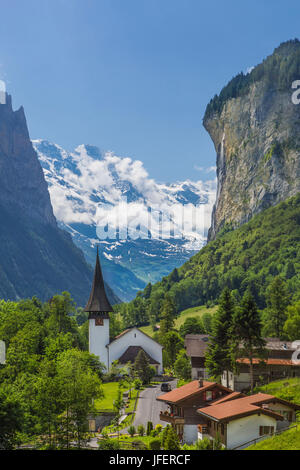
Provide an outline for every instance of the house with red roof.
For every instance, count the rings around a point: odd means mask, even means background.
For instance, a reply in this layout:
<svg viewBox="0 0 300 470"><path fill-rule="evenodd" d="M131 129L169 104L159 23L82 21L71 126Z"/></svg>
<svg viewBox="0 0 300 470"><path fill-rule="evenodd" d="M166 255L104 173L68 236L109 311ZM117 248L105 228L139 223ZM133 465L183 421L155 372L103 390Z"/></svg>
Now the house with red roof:
<svg viewBox="0 0 300 470"><path fill-rule="evenodd" d="M278 430L284 427L288 427L290 423L296 420L296 410L300 410L300 406L291 403L268 394L260 393L249 396L238 396L237 391L222 400L217 400L209 406L197 409L197 413L207 422L198 425L198 439L202 439L207 436L210 439L215 439L217 435L226 449L232 449L245 446L251 441L255 439L260 439L273 434Z"/></svg>
<svg viewBox="0 0 300 470"><path fill-rule="evenodd" d="M266 338L266 344L267 356L265 359L253 358L254 383L267 383L275 380L292 377L300 377L300 341L281 341L277 338ZM250 374L249 359L241 357L237 360L238 368L238 372L228 371L224 371L221 380L222 385L227 385L227 373L229 379L228 386L234 390L239 391L247 391L250 387Z"/></svg>
<svg viewBox="0 0 300 470"><path fill-rule="evenodd" d="M193 443L200 439L207 438L214 440L218 436L224 447L231 449L267 435L272 434L283 427L288 427L296 418L295 411L300 410L300 406L294 404L267 394L260 393L255 395L247 396L240 392L231 390L215 382L210 382L200 379L191 382L158 397L157 400L165 402L169 405L169 410L160 413L160 420L172 425L183 442Z"/></svg>
<svg viewBox="0 0 300 470"><path fill-rule="evenodd" d="M276 380L291 377L300 377L300 341L281 341L277 338L265 338L266 344L267 357L263 359L254 358L254 383L266 383ZM205 365L205 358L207 350L209 346L210 336L202 334L189 334L185 336L185 347L187 356L190 357L192 369L192 379L202 378L209 379L209 373ZM250 389L250 376L249 359L241 357L236 361L239 365L239 370L237 374L232 371L223 371L221 384L237 391L246 391ZM227 374L229 381L227 385Z"/></svg>
<svg viewBox="0 0 300 470"><path fill-rule="evenodd" d="M205 424L206 420L201 418L197 412L197 409L207 406L211 402L223 398L231 393L231 390L215 382L210 382L200 379L189 383L157 397L157 400L164 402L168 405L169 409L160 413L160 420L172 425L176 431L180 439L185 442L195 442L198 437L198 424Z"/></svg>

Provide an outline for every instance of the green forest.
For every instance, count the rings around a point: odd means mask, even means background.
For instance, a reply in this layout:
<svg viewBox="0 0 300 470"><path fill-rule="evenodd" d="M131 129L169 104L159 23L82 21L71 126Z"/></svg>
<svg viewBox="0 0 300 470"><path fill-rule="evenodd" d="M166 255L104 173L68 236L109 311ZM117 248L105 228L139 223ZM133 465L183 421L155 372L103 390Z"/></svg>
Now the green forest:
<svg viewBox="0 0 300 470"><path fill-rule="evenodd" d="M154 326L161 318L164 299L167 294L174 304L178 316L182 311L188 308L203 305L210 307L217 304L219 297L224 289L228 288L239 302L247 289L251 292L259 309L263 310L267 308L268 288L278 275L285 284L290 304L300 300L300 193L274 207L269 208L252 218L249 222L234 230L229 226L225 226L214 241L209 243L179 269L173 270L170 274L154 285L148 284L144 290L138 293L137 297L129 303L116 306L115 310L120 312L125 327L150 324Z"/></svg>

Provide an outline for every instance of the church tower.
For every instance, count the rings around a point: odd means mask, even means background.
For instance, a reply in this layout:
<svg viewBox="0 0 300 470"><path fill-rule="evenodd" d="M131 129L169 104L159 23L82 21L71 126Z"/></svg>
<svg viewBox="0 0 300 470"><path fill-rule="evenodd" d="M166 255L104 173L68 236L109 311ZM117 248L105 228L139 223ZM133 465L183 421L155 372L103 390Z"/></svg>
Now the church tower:
<svg viewBox="0 0 300 470"><path fill-rule="evenodd" d="M89 299L85 308L85 311L89 313L89 352L98 356L100 361L104 364L107 370L109 369L108 352L108 348L106 347L109 343L109 312L113 312L113 310L106 295L99 257L98 248L97 246L97 252L93 283Z"/></svg>

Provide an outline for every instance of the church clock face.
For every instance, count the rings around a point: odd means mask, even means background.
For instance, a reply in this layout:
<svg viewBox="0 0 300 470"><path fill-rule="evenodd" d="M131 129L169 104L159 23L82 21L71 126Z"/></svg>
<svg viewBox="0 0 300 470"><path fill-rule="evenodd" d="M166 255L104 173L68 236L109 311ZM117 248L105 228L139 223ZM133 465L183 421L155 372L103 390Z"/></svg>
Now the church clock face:
<svg viewBox="0 0 300 470"><path fill-rule="evenodd" d="M95 321L95 326L103 326L104 322L103 323L103 318L96 318Z"/></svg>

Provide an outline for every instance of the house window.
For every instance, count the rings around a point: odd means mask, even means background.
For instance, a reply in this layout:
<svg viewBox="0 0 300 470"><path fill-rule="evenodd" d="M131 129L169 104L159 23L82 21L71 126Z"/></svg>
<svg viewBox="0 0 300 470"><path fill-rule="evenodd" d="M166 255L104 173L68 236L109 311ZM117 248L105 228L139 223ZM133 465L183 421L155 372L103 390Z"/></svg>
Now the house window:
<svg viewBox="0 0 300 470"><path fill-rule="evenodd" d="M211 401L213 397L212 391L206 391L206 401Z"/></svg>
<svg viewBox="0 0 300 470"><path fill-rule="evenodd" d="M95 325L98 326L103 326L104 322L103 323L103 318L96 318L95 321Z"/></svg>
<svg viewBox="0 0 300 470"><path fill-rule="evenodd" d="M291 421L292 421L292 412L284 410L280 410L279 413L283 416L284 420Z"/></svg>
<svg viewBox="0 0 300 470"><path fill-rule="evenodd" d="M259 435L261 436L271 434L275 433L274 432L274 427L272 426L260 426L259 429Z"/></svg>

